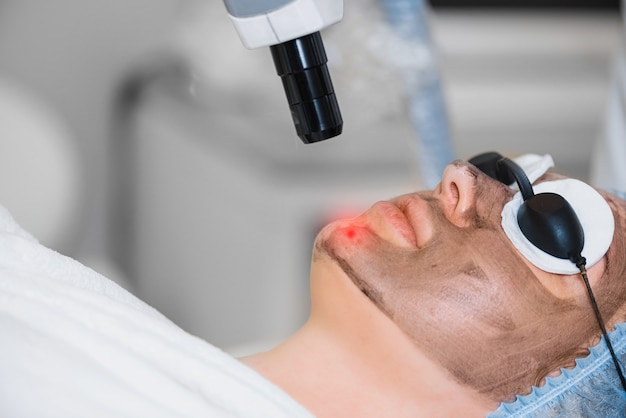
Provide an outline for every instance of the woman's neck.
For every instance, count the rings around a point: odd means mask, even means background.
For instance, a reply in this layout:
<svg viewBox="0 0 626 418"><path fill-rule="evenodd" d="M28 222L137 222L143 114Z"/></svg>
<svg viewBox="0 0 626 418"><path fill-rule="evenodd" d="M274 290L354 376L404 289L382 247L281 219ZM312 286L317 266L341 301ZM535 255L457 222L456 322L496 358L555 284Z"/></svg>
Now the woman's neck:
<svg viewBox="0 0 626 418"><path fill-rule="evenodd" d="M383 314L348 281L336 276L333 266L314 266L313 278L312 285L313 301L311 318L297 333L273 350L242 359L247 364L281 388L318 417L368 416L453 417L480 417L498 407L472 390L457 383L443 370L420 352L405 334L401 332L389 318ZM324 290L322 300L316 295L321 284Z"/></svg>
<svg viewBox="0 0 626 418"><path fill-rule="evenodd" d="M365 339L360 347L344 344L314 323L308 323L294 336L273 350L242 359L248 365L278 386L318 417L342 417L346 416L373 417L387 416L402 417L482 417L498 405L487 405L475 394L451 381L427 359L397 353L391 357L378 355L365 347L371 346L372 342Z"/></svg>

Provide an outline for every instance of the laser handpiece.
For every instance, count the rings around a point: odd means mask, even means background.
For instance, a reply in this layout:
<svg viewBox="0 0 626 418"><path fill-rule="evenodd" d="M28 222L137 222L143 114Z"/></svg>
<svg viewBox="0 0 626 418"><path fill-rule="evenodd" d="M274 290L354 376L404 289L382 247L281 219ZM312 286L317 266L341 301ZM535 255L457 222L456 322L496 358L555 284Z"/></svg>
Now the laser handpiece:
<svg viewBox="0 0 626 418"><path fill-rule="evenodd" d="M341 20L343 16L343 0L224 0L228 12L244 45L249 49L269 45L277 72L282 81L297 134L304 143L315 143L341 134L343 122L327 65L327 58L319 30Z"/></svg>

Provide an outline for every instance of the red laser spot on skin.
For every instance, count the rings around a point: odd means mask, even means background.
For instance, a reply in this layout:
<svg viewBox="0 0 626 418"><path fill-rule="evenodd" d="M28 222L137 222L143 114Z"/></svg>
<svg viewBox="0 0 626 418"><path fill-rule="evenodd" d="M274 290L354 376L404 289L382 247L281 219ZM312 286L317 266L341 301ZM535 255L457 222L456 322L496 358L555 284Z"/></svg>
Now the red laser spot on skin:
<svg viewBox="0 0 626 418"><path fill-rule="evenodd" d="M351 239L353 239L356 235L356 230L355 232L354 228L348 228L346 231L346 236Z"/></svg>

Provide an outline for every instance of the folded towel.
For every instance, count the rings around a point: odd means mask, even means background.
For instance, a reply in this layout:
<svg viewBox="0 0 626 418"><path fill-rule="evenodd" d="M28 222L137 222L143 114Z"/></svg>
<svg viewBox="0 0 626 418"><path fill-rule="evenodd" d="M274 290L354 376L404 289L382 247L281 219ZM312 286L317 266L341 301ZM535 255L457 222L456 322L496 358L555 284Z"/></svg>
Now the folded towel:
<svg viewBox="0 0 626 418"><path fill-rule="evenodd" d="M0 408L2 416L19 417L223 417L288 417L311 416L308 412L277 387L243 364L210 344L185 332L158 312L109 280L74 260L44 247L16 224L6 209L0 207Z"/></svg>

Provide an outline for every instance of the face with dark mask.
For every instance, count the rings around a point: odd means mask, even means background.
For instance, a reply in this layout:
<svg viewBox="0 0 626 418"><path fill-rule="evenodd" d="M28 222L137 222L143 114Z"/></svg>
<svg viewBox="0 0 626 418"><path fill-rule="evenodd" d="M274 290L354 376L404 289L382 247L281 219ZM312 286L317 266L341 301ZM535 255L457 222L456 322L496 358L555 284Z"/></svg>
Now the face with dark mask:
<svg viewBox="0 0 626 418"><path fill-rule="evenodd" d="M387 202L378 202L357 218L339 221L329 225L319 234L315 248L317 255L326 255L343 270L353 283L413 341L416 347L451 373L458 382L471 387L497 401L506 400L519 393L525 393L547 375L586 353L586 349L597 337L599 330L579 275L561 276L541 271L527 262L511 244L501 227L501 209L515 194L510 188L490 178L468 163L456 162L447 167L436 190L400 196ZM624 250L621 232L606 256L590 270L596 295L605 318L613 317L626 296L623 290L615 291L613 277L623 275L623 262L613 262L614 255ZM623 207L609 201L616 218L616 231L623 231Z"/></svg>

